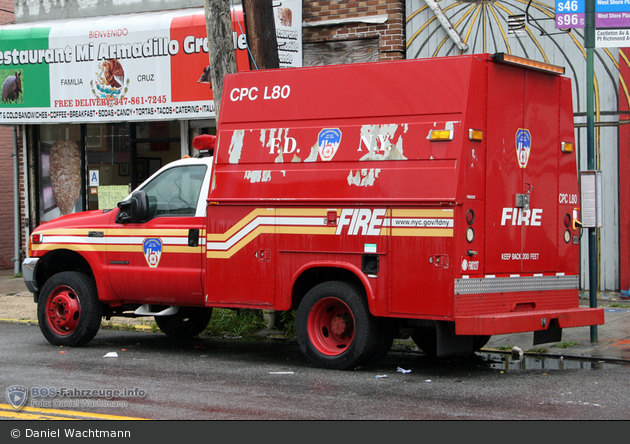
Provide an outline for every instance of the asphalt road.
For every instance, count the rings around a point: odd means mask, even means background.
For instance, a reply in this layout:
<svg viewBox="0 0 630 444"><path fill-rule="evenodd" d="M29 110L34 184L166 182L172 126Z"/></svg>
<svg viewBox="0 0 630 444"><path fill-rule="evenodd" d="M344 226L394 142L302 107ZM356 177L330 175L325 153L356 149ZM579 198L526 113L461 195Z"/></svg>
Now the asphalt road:
<svg viewBox="0 0 630 444"><path fill-rule="evenodd" d="M249 341L202 338L176 343L161 334L102 330L88 346L79 348L55 347L46 342L36 325L0 323L0 386L5 389L17 385L32 389L55 389L57 396L28 397L27 410L14 411L5 400L0 413L6 419L19 419L23 414L73 417L79 419L99 419L95 415L109 415L110 419L142 418L164 420L546 420L626 420L630 418L630 387L627 383L630 369L627 365L588 365L583 368L555 368L542 362L539 367L512 370L498 358L489 359L484 355L468 358L455 358L432 361L417 352L393 351L376 367L349 371L336 371L314 368L303 356L295 342L269 340ZM112 398L108 401L126 401L116 406L104 405L106 398L64 397L57 395L63 390L141 390L144 396ZM101 405L77 406L76 400L100 401ZM118 357L104 357L109 353L116 353Z"/></svg>

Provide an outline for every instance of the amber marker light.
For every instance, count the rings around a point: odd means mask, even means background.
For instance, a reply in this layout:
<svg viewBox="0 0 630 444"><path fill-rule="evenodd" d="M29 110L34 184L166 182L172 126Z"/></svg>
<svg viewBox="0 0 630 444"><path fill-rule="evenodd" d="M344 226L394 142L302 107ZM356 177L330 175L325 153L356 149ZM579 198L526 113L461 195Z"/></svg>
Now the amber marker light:
<svg viewBox="0 0 630 444"><path fill-rule="evenodd" d="M558 75L563 75L565 72L565 68L560 66L553 65L548 63L540 62L504 53L496 53L492 56L492 60L499 62L511 64L534 69Z"/></svg>
<svg viewBox="0 0 630 444"><path fill-rule="evenodd" d="M430 140L433 141L449 141L453 139L453 130L449 130L445 129L443 130L431 130L430 133Z"/></svg>
<svg viewBox="0 0 630 444"><path fill-rule="evenodd" d="M33 244L41 244L43 241L43 235L39 233L35 233L37 234L32 234L29 239L28 248L28 256L31 257L33 252L32 247Z"/></svg>
<svg viewBox="0 0 630 444"><path fill-rule="evenodd" d="M473 129L469 129L469 136L468 136L470 141L477 141L479 142L483 140L483 131L481 130Z"/></svg>

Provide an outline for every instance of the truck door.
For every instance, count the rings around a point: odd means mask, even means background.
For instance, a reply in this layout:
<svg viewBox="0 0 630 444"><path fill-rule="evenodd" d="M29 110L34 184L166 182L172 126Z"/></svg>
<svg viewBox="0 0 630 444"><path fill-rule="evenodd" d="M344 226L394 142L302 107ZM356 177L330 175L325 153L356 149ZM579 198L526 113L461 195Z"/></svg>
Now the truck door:
<svg viewBox="0 0 630 444"><path fill-rule="evenodd" d="M207 242L207 302L217 304L240 304L244 306L270 306L275 303L274 282L278 258L276 247L276 209L272 208L236 205L219 205L211 208L208 219Z"/></svg>
<svg viewBox="0 0 630 444"><path fill-rule="evenodd" d="M142 187L149 197L150 218L145 222L121 224L114 224L109 231L108 256L108 275L112 287L121 300L170 305L195 304L203 305L202 274L205 213L205 196L200 195L203 187L207 190L207 165L194 164L175 166L164 171Z"/></svg>
<svg viewBox="0 0 630 444"><path fill-rule="evenodd" d="M493 233L486 238L486 274L503 274L557 271L558 180L559 120L560 89L556 77L531 70L516 69L496 63L489 66L486 201L486 233Z"/></svg>

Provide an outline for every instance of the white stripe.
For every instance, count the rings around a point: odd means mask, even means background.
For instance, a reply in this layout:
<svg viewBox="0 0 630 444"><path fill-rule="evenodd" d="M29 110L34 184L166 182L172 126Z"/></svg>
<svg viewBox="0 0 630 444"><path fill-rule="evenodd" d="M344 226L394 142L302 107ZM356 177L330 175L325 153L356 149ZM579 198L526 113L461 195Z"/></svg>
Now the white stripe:
<svg viewBox="0 0 630 444"><path fill-rule="evenodd" d="M236 244L253 231L260 226L266 225L287 226L326 226L326 219L324 216L320 217L288 217L261 216L257 217L243 228L236 234L226 241L222 242L218 241L213 242L208 240L207 245L207 249L217 251L226 251Z"/></svg>
<svg viewBox="0 0 630 444"><path fill-rule="evenodd" d="M146 238L153 238L158 236L130 237L120 237L110 236L102 238L79 236L46 236L44 243L48 244L52 243L75 244L81 244L104 245L108 244L129 245L141 245ZM163 245L188 245L188 237L159 237L162 241ZM202 242L205 244L205 237Z"/></svg>

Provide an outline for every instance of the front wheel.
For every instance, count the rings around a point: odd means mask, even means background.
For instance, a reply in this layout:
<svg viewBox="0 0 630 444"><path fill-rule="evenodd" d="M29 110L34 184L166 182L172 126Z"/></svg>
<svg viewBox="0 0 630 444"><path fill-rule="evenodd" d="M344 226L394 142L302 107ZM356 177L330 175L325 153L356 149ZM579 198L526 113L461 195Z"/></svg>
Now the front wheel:
<svg viewBox="0 0 630 444"><path fill-rule="evenodd" d="M176 314L168 316L155 316L155 320L161 331L170 337L180 339L190 338L198 335L204 331L210 321L212 314L212 308L202 308L180 307Z"/></svg>
<svg viewBox="0 0 630 444"><path fill-rule="evenodd" d="M360 366L373 364L385 356L389 350L393 341L393 331L385 319L376 318L370 314L363 290L344 282L331 281L322 283L312 288L305 296L298 308L296 319L296 326L298 341L302 350L310 360L321 367L335 369L348 369Z"/></svg>
<svg viewBox="0 0 630 444"><path fill-rule="evenodd" d="M98 299L97 290L94 280L82 273L76 272L62 272L52 276L44 285L38 300L38 320L41 331L47 340L53 345L70 346L83 346L92 340L99 330L102 316L102 305Z"/></svg>

